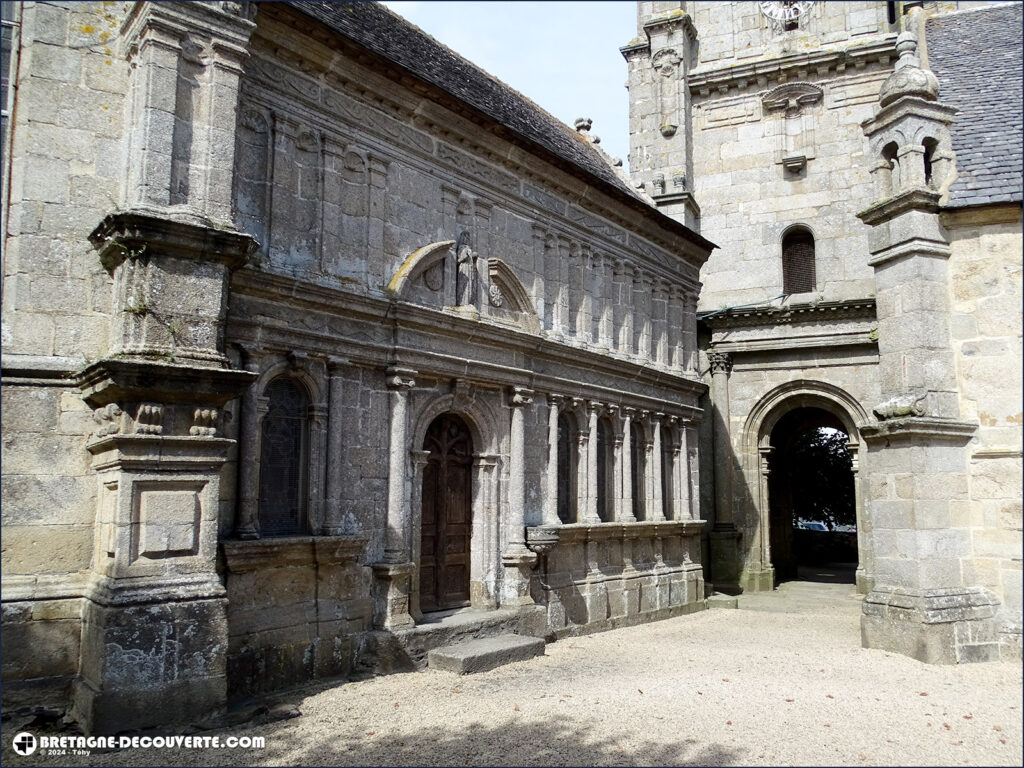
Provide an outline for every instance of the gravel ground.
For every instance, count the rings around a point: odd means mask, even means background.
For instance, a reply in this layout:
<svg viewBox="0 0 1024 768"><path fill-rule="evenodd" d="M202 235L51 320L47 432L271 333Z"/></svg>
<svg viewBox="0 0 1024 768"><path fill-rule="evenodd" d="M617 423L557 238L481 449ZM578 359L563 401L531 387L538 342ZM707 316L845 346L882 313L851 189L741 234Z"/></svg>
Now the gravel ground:
<svg viewBox="0 0 1024 768"><path fill-rule="evenodd" d="M298 693L284 699L299 706L301 718L212 732L219 736L266 736L266 748L186 751L133 749L83 756L17 758L9 747L17 722L9 721L3 729L3 764L17 765L717 765L1022 765L1022 666L1007 662L946 667L926 665L905 657L859 648L859 605L847 585L793 584L775 593L740 598L740 610L711 610L662 622L561 641L548 646L544 657L465 677L434 671L393 675Z"/></svg>

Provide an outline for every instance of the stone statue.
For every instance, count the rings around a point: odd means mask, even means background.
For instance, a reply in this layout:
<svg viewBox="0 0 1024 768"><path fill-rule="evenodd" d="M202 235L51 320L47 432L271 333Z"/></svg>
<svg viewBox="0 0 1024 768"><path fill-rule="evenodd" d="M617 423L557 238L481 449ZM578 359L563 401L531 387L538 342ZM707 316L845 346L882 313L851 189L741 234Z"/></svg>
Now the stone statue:
<svg viewBox="0 0 1024 768"><path fill-rule="evenodd" d="M477 289L477 255L469 246L469 234L464 232L459 236L456 246L457 271L456 278L456 300L458 306L475 306Z"/></svg>

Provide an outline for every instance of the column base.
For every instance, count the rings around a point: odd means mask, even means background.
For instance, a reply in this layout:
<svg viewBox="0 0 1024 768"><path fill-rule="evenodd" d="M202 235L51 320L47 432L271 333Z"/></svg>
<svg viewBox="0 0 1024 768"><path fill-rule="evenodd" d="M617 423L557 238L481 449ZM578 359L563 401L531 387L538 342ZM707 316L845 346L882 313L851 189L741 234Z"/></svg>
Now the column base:
<svg viewBox="0 0 1024 768"><path fill-rule="evenodd" d="M766 568L750 569L744 569L740 579L740 586L743 592L767 592L772 591L775 587L775 568L770 566Z"/></svg>
<svg viewBox="0 0 1024 768"><path fill-rule="evenodd" d="M124 605L104 605L87 599L83 608L81 675L74 685L72 715L89 735L109 735L125 731L195 722L223 712L227 699L226 653L228 645L227 600L223 598L204 599Z"/></svg>
<svg viewBox="0 0 1024 768"><path fill-rule="evenodd" d="M994 618L999 599L986 589L978 587L919 590L885 587L876 587L865 597L861 622L862 646L902 654L926 663L951 664L999 660L1000 656L998 629Z"/></svg>
<svg viewBox="0 0 1024 768"><path fill-rule="evenodd" d="M534 601L530 595L531 568L538 559L538 555L530 550L523 544L509 546L502 554L502 563L504 567L501 607L508 607L532 605Z"/></svg>
<svg viewBox="0 0 1024 768"><path fill-rule="evenodd" d="M394 630L412 627L415 623L410 612L411 576L415 569L413 562L394 563L388 562L379 562L371 565L375 577L373 615L373 621L375 629Z"/></svg>

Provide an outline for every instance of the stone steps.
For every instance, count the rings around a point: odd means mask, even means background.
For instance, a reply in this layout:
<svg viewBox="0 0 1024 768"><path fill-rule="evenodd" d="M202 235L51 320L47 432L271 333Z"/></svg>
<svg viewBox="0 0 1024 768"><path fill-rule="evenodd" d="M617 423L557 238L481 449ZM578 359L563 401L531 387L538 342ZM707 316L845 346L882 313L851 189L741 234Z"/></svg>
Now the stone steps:
<svg viewBox="0 0 1024 768"><path fill-rule="evenodd" d="M432 649L427 654L428 666L433 669L463 674L484 672L506 664L529 659L544 654L545 643L544 639L508 634L481 638Z"/></svg>

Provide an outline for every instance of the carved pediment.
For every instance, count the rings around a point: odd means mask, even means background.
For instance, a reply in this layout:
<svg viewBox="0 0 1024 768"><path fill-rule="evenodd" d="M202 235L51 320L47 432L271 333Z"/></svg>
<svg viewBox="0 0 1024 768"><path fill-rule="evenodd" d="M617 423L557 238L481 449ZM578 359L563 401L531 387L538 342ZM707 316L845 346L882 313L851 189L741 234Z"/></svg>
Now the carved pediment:
<svg viewBox="0 0 1024 768"><path fill-rule="evenodd" d="M540 324L529 295L524 287L511 268L500 259L490 258L488 262L488 274L489 278L488 299L490 306L489 314L496 319L511 321L529 331L540 332Z"/></svg>
<svg viewBox="0 0 1024 768"><path fill-rule="evenodd" d="M451 258L453 240L446 240L426 245L412 252L393 275L387 287L388 292L399 299L439 307L452 304L452 298L447 294L454 291ZM434 294L437 298L432 301L427 298Z"/></svg>

